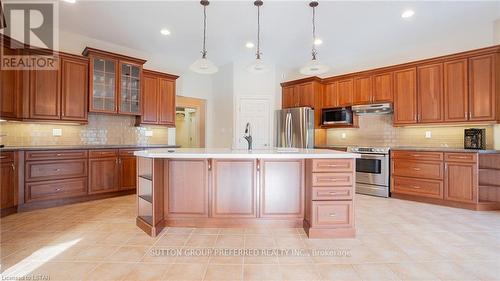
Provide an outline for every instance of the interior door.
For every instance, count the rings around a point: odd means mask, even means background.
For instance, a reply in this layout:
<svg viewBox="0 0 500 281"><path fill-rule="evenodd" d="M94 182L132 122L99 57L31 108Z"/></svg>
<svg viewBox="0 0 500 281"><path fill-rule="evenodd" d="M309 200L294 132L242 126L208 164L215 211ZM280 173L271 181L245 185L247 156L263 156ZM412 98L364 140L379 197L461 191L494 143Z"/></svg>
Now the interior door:
<svg viewBox="0 0 500 281"><path fill-rule="evenodd" d="M256 98L242 97L238 99L238 107L236 121L236 127L234 130L235 135L234 138L234 146L239 149L247 149L247 141L243 138L245 133L246 124L250 123L253 145L253 149L263 149L271 147L271 131L273 119L270 109L270 105L271 101L268 97Z"/></svg>

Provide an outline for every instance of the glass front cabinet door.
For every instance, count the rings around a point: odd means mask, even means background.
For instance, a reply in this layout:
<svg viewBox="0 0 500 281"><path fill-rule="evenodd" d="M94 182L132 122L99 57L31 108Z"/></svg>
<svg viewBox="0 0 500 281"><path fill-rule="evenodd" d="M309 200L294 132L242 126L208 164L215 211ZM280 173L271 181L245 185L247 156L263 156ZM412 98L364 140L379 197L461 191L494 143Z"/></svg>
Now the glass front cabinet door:
<svg viewBox="0 0 500 281"><path fill-rule="evenodd" d="M91 58L93 78L91 76L92 82L90 106L90 111L95 112L106 112L113 113L117 111L116 91L117 65L117 61L112 59L96 57Z"/></svg>
<svg viewBox="0 0 500 281"><path fill-rule="evenodd" d="M125 63L121 62L120 65L120 92L119 96L120 102L119 109L119 113L123 114L138 115L142 114L140 108L141 93L141 66L129 63Z"/></svg>

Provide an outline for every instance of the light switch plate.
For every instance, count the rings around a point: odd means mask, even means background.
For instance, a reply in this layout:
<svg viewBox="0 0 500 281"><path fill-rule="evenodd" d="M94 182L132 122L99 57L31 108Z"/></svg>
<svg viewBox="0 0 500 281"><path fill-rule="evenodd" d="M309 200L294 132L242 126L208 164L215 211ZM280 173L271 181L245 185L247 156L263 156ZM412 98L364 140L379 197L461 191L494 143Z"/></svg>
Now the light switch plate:
<svg viewBox="0 0 500 281"><path fill-rule="evenodd" d="M425 134L425 138L429 138L428 139L432 138L432 132L430 131L426 131Z"/></svg>
<svg viewBox="0 0 500 281"><path fill-rule="evenodd" d="M146 130L145 132L145 136L150 137L154 136L153 135L153 131L151 130Z"/></svg>
<svg viewBox="0 0 500 281"><path fill-rule="evenodd" d="M62 129L58 128L54 128L52 131L52 135L55 136L62 136Z"/></svg>

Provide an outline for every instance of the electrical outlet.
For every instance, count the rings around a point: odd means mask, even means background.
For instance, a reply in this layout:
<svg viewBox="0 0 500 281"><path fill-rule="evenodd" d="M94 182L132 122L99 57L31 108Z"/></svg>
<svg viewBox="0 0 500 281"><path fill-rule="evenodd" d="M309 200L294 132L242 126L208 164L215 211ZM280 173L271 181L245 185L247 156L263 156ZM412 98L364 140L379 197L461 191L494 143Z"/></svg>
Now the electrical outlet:
<svg viewBox="0 0 500 281"><path fill-rule="evenodd" d="M425 138L429 139L432 138L432 132L430 131L426 131L425 134Z"/></svg>
<svg viewBox="0 0 500 281"><path fill-rule="evenodd" d="M146 130L145 132L145 136L150 137L154 136L153 135L153 131L151 130Z"/></svg>
<svg viewBox="0 0 500 281"><path fill-rule="evenodd" d="M346 139L346 133L342 133L341 136L342 139Z"/></svg>
<svg viewBox="0 0 500 281"><path fill-rule="evenodd" d="M62 129L58 128L54 128L52 131L52 135L55 136L62 136Z"/></svg>

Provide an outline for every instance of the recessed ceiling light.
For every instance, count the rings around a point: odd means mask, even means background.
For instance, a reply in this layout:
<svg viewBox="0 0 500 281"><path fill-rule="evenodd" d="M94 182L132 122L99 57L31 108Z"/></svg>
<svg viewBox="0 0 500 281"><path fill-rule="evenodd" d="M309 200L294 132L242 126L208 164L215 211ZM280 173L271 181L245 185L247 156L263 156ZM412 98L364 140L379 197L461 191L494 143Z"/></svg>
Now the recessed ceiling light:
<svg viewBox="0 0 500 281"><path fill-rule="evenodd" d="M323 43L322 39L317 38L317 39L314 40L314 45L321 45Z"/></svg>
<svg viewBox="0 0 500 281"><path fill-rule="evenodd" d="M76 3L76 0L62 0L65 2L74 4L72 3Z"/></svg>
<svg viewBox="0 0 500 281"><path fill-rule="evenodd" d="M405 10L401 15L402 18L407 19L413 17L415 13L413 10Z"/></svg>
<svg viewBox="0 0 500 281"><path fill-rule="evenodd" d="M160 32L161 34L166 35L170 35L171 34L170 30L163 28L165 29L161 29Z"/></svg>
<svg viewBox="0 0 500 281"><path fill-rule="evenodd" d="M248 48L254 48L254 46L255 46L253 42L248 42L244 45Z"/></svg>

